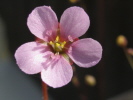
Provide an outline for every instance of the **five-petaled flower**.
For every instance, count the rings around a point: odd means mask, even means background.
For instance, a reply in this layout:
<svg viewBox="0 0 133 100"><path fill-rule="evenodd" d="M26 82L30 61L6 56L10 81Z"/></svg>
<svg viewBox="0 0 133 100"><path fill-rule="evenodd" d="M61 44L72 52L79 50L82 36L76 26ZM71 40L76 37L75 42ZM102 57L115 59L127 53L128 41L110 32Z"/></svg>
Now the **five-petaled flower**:
<svg viewBox="0 0 133 100"><path fill-rule="evenodd" d="M65 10L62 16L61 15L60 23L58 23L58 20L55 13L54 12L50 7L46 6L41 6L36 8L29 15L27 23L28 27L32 34L34 34L38 39L37 41L31 42L26 43L20 46L16 51L15 55L16 61L20 69L24 72L28 74L32 74L41 73L41 77L44 82L48 85L55 88L64 86L65 85L70 82L72 77L73 73L71 65L71 61L72 61L81 67L83 67L87 68L95 65L100 61L102 54L102 49L101 45L97 41L90 38L80 39L77 38L81 36L88 30L90 23L89 17L83 9L79 7L71 7Z"/></svg>

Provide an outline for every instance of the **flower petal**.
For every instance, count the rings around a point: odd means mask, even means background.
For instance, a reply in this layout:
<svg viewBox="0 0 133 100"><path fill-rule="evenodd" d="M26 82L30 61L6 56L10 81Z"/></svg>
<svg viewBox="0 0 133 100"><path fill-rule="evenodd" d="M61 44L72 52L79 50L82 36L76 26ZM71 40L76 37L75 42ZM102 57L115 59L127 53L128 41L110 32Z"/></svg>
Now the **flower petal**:
<svg viewBox="0 0 133 100"><path fill-rule="evenodd" d="M44 63L47 59L46 54L47 56L46 52L47 53L46 51L48 51L48 47L39 43L33 42L29 42L27 43L26 43L22 45L16 50L15 55L16 61L20 69L24 72L28 74L35 74L41 72L42 68L43 68L42 63Z"/></svg>
<svg viewBox="0 0 133 100"><path fill-rule="evenodd" d="M67 9L66 9L61 17L60 24L60 29L62 38L63 38L67 40L68 40L68 37L72 37L73 39L77 38L81 36L86 32L89 27L90 23L89 16L87 14L82 8L78 7L71 7Z"/></svg>
<svg viewBox="0 0 133 100"><path fill-rule="evenodd" d="M49 63L49 67L48 65L46 69L46 67L42 70L41 75L42 80L47 84L50 86L54 88L61 87L65 85L71 81L72 75L73 74L71 65L66 61L64 57L57 55L56 56L54 60L53 59L50 65Z"/></svg>
<svg viewBox="0 0 133 100"><path fill-rule="evenodd" d="M30 13L27 21L27 24L30 30L33 34L39 38L44 40L47 41L46 36L50 34L48 33L52 31L52 35L53 33L54 35L57 30L58 26L58 21L56 15L52 9L50 7L46 6L39 6L41 7L36 7L31 13L31 15Z"/></svg>
<svg viewBox="0 0 133 100"><path fill-rule="evenodd" d="M97 41L90 38L85 38L87 39L82 39L75 42L71 45L68 51L68 54L71 59L78 65L81 67L90 67L96 65L100 60L102 56L102 49L101 45Z"/></svg>

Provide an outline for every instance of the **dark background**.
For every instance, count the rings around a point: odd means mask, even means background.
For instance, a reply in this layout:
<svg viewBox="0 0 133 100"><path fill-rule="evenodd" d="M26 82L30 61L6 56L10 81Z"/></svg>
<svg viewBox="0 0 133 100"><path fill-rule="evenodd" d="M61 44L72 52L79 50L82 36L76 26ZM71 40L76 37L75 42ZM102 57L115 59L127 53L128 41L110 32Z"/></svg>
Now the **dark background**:
<svg viewBox="0 0 133 100"><path fill-rule="evenodd" d="M7 39L8 47L9 52L10 52L13 65L9 70L8 64L3 66L7 66L5 70L0 72L3 77L0 77L0 87L4 89L5 93L0 88L0 94L1 92L6 96L0 97L0 100L8 100L8 96L10 99L10 93L14 93L11 100L18 100L16 94L21 96L23 95L23 100L41 100L41 80L38 75L33 75L29 76L20 71L15 63L15 60L13 56L16 49L22 44L30 41L34 41L35 37L31 34L26 24L28 15L35 7L45 5L51 6L56 13L59 19L65 9L71 6L78 6L83 7L88 14L91 22L90 27L86 34L81 37L90 37L100 42L103 48L103 55L102 59L99 64L91 68L87 69L76 67L79 79L81 83L80 88L77 88L71 83L63 87L57 89L49 88L49 95L55 100L106 100L133 89L133 72L126 58L122 49L116 45L116 39L118 35L122 34L126 36L128 40L128 47L133 47L133 0L80 0L76 3L72 3L68 0L0 0L0 16L4 22L5 28L5 35ZM84 78L88 74L95 76L97 82L96 86L91 87L84 83ZM7 70L11 75L6 76ZM31 91L35 86L37 90ZM14 76L18 76L16 82ZM1 69L2 71L3 65L0 65ZM30 89L32 83L34 86ZM15 86L12 88L7 88L7 86L10 87ZM14 81L11 82L11 77ZM25 91L28 94L23 94ZM22 85L17 85L21 83ZM28 83L29 81L30 79L30 83ZM18 74L21 73L21 75ZM19 78L19 83L18 81ZM8 83L3 82L8 82ZM17 86L17 91L16 89Z"/></svg>

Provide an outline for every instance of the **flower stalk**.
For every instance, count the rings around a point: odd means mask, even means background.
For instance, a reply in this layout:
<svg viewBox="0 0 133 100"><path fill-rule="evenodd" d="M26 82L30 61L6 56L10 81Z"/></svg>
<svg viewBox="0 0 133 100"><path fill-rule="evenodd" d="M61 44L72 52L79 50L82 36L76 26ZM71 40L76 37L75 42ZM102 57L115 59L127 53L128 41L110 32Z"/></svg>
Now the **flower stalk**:
<svg viewBox="0 0 133 100"><path fill-rule="evenodd" d="M43 100L48 100L48 95L47 86L42 80L42 88L43 96Z"/></svg>

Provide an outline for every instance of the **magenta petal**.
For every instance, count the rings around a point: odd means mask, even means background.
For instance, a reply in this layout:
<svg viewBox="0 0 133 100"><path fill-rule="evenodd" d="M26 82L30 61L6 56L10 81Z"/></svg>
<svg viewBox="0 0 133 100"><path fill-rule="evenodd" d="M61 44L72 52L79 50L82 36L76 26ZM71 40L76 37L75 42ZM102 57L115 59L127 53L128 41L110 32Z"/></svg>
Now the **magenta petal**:
<svg viewBox="0 0 133 100"><path fill-rule="evenodd" d="M54 58L54 62L53 59L50 65L49 63L49 66L46 67L48 68L44 68L41 73L41 77L44 82L50 86L54 88L56 88L61 87L65 85L71 81L72 75L73 74L71 65L66 61L64 57L58 55Z"/></svg>
<svg viewBox="0 0 133 100"><path fill-rule="evenodd" d="M60 25L60 29L62 38L67 39L68 41L68 37L72 37L73 39L77 38L81 36L86 32L89 27L90 23L89 16L87 14L82 8L78 7L74 6L76 7L71 7L65 10L62 16L61 15Z"/></svg>
<svg viewBox="0 0 133 100"><path fill-rule="evenodd" d="M56 15L52 9L50 7L46 6L39 6L41 7L36 7L31 13L31 15L30 13L27 21L27 24L31 32L37 37L41 39L46 40L47 33L51 32L52 30L52 34L56 34L55 33L58 27L58 21Z"/></svg>
<svg viewBox="0 0 133 100"><path fill-rule="evenodd" d="M100 60L102 56L102 49L101 45L97 41L90 38L85 38L87 39L82 39L75 42L71 45L68 51L68 54L73 61L78 65L81 67L90 67L96 65Z"/></svg>
<svg viewBox="0 0 133 100"><path fill-rule="evenodd" d="M16 50L15 55L16 61L20 69L24 72L28 74L35 74L41 72L42 68L43 68L42 63L44 63L47 59L47 57L45 57L48 50L47 46L45 46L41 44L39 44L35 42L30 42L26 43L22 45Z"/></svg>

